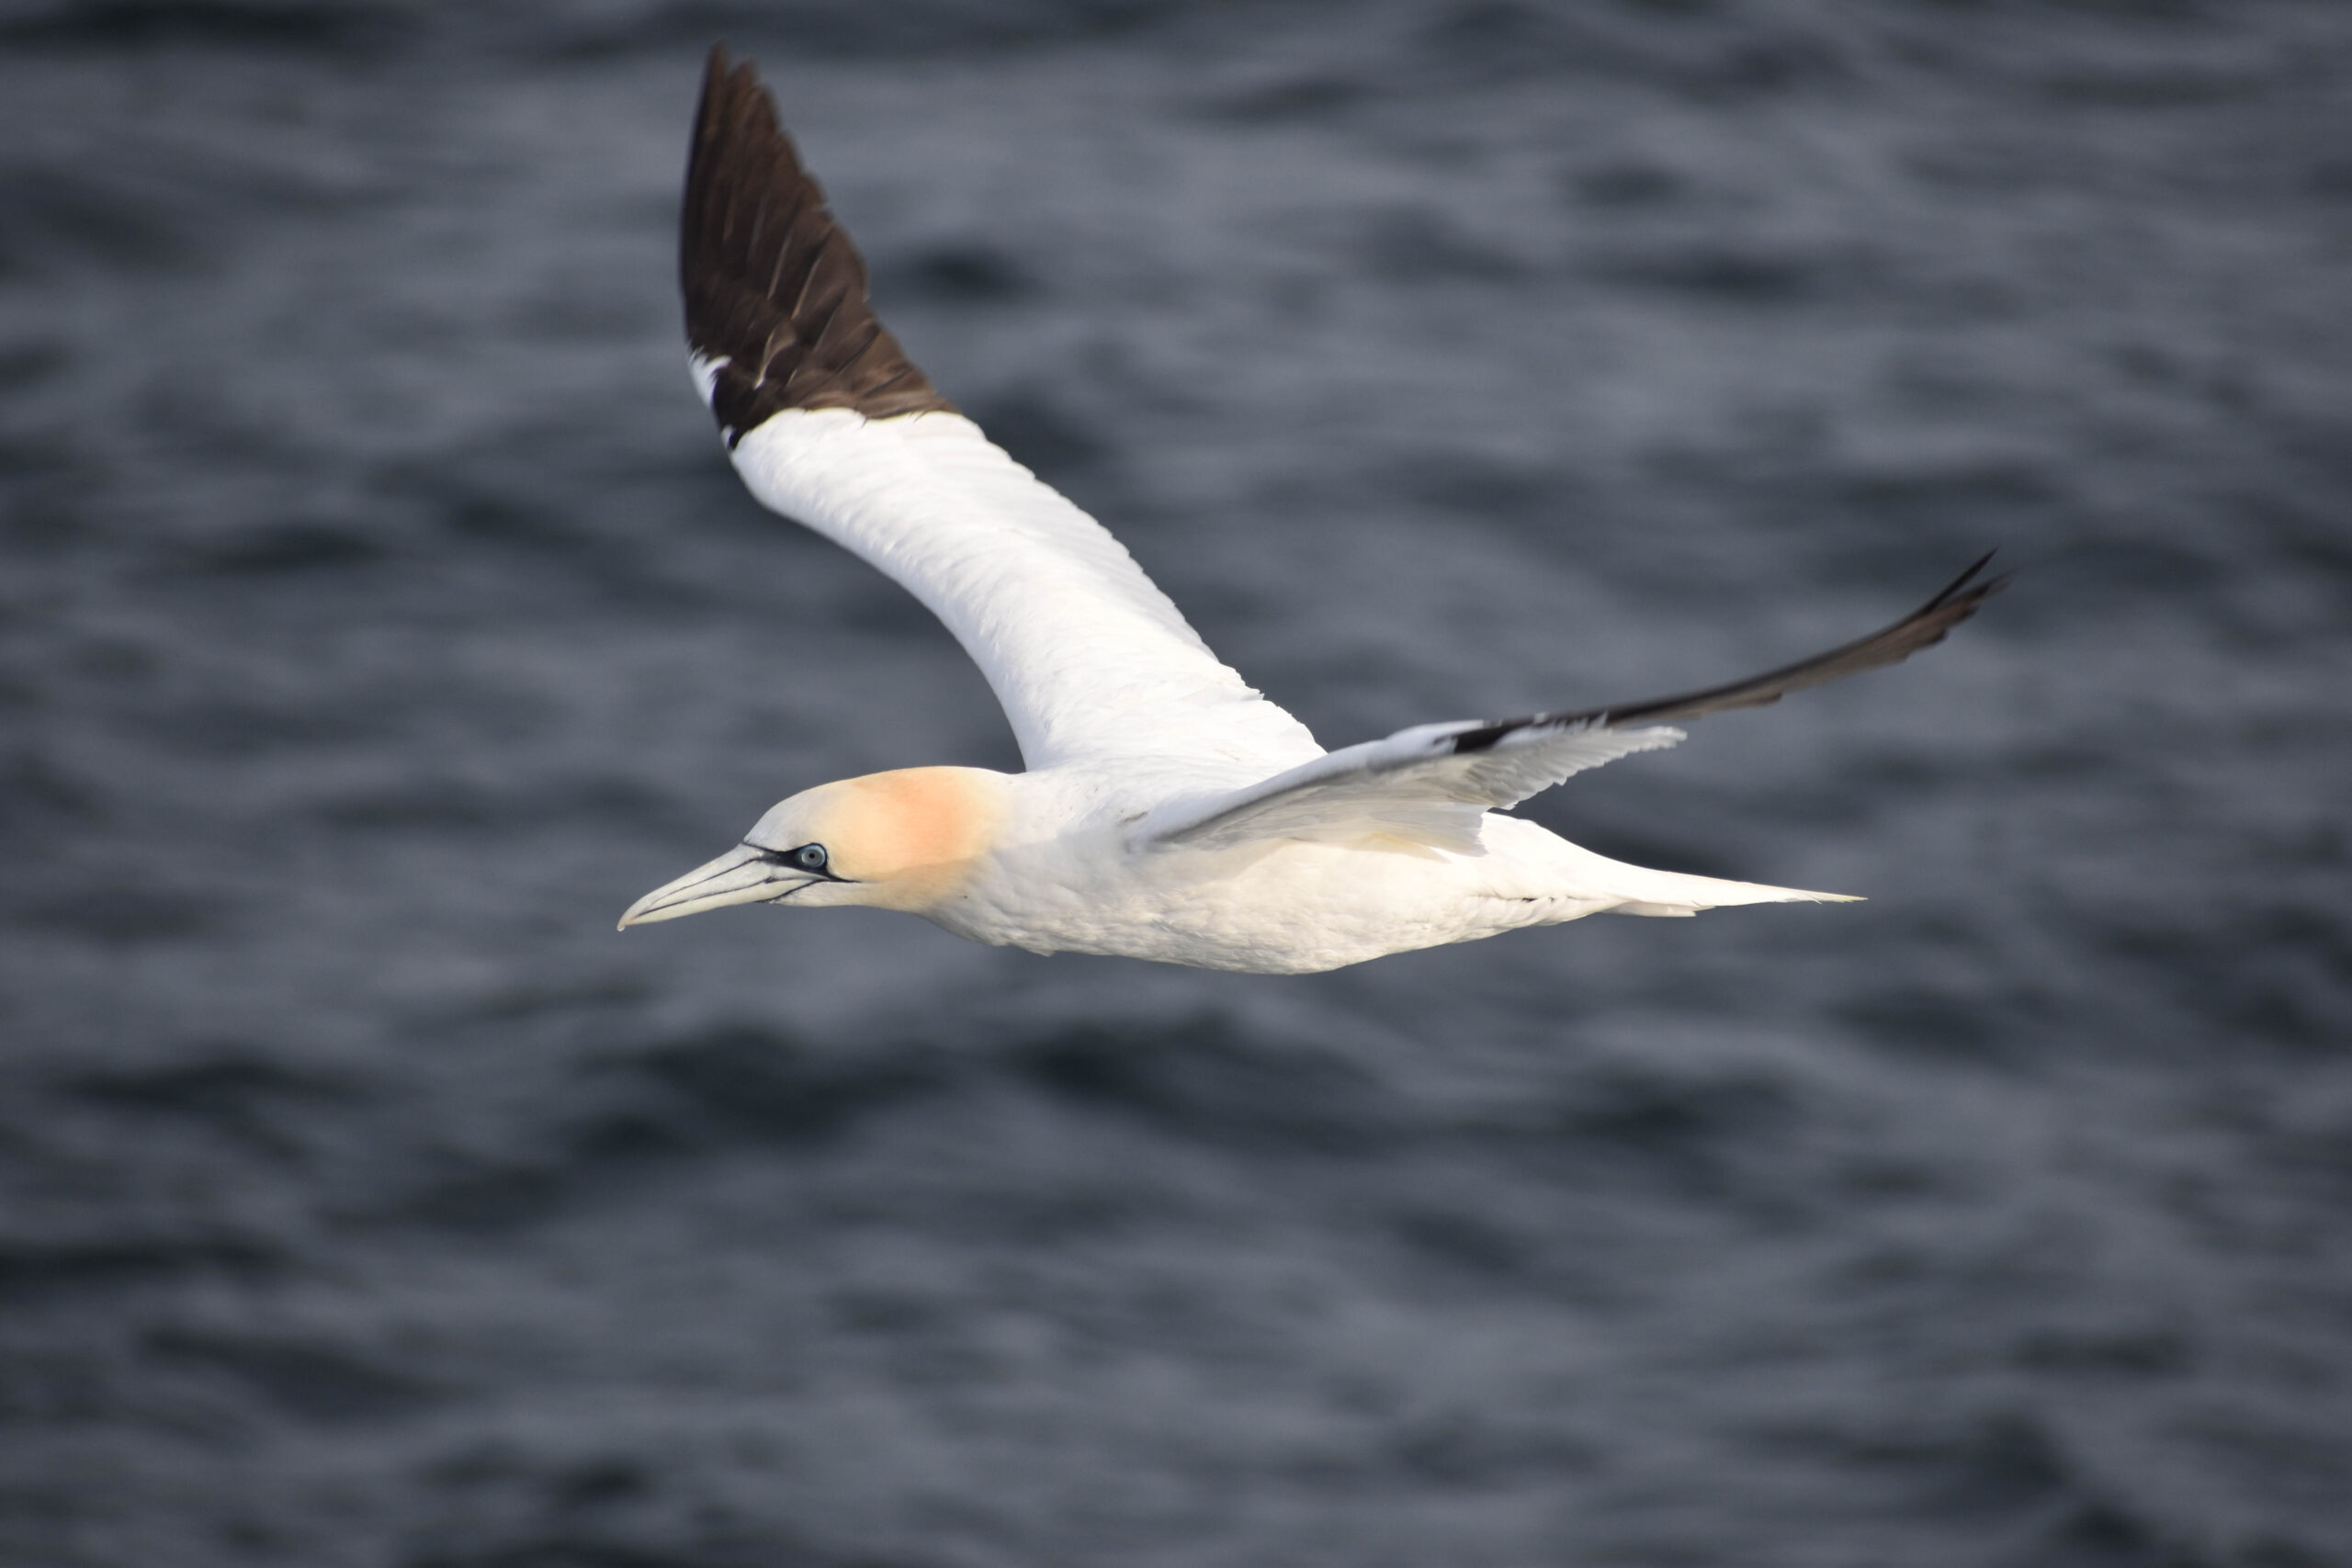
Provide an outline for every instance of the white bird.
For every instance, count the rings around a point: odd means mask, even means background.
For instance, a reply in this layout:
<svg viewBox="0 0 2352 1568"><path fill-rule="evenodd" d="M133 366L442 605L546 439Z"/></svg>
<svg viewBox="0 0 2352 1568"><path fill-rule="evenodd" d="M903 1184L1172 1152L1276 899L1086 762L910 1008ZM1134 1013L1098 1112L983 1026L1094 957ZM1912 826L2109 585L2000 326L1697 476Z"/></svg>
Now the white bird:
<svg viewBox="0 0 2352 1568"><path fill-rule="evenodd" d="M822 784L778 803L728 852L636 901L620 925L649 924L731 904L863 905L909 911L978 942L1266 973L1305 973L1600 912L1679 917L1713 907L1844 897L1646 869L1611 861L1501 810L1589 767L1682 739L1677 728L1628 727L1773 702L1785 693L1897 660L1940 639L2003 582L1976 581L1983 560L1913 615L1862 640L1760 676L1666 699L1503 720L1428 724L1328 753L1301 724L1219 660L1108 531L988 441L908 359L866 304L866 269L797 157L752 67L711 54L692 146L682 219L681 275L692 368L745 484L762 503L852 550L906 587L946 625L988 678L1013 728L1027 772L922 766Z"/></svg>

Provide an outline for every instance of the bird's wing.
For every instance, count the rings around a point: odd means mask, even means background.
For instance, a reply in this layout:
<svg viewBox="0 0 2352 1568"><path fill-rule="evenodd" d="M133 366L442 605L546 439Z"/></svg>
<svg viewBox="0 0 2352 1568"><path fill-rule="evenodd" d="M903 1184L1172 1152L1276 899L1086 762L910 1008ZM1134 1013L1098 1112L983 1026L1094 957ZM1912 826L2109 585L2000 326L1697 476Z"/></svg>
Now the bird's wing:
<svg viewBox="0 0 2352 1568"><path fill-rule="evenodd" d="M680 265L692 367L745 482L758 501L852 550L904 585L950 628L992 685L1031 768L1088 757L1170 755L1280 767L1320 753L1306 728L1221 662L1108 531L987 440L914 367L866 303L866 268L780 127L772 99L751 69L713 50L697 117L684 201Z"/></svg>
<svg viewBox="0 0 2352 1568"><path fill-rule="evenodd" d="M1978 581L1989 554L1912 615L1875 633L1799 662L1727 684L1638 703L1509 719L1426 725L1333 752L1230 794L1171 803L1144 820L1133 837L1137 847L1220 848L1271 838L1325 838L1382 832L1453 849L1475 847L1480 813L1510 806L1581 771L1633 752L1669 746L1683 739L1679 729L1629 727L1771 704L1786 694L1898 661L1937 642L2007 583L2007 577Z"/></svg>

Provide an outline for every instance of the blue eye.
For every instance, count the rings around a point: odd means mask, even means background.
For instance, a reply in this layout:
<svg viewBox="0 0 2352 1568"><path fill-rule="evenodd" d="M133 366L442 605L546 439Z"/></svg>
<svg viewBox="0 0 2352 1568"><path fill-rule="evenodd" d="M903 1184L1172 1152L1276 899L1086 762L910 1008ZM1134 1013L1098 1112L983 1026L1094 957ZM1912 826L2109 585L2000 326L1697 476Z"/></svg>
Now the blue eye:
<svg viewBox="0 0 2352 1568"><path fill-rule="evenodd" d="M795 863L804 869L819 872L825 870L828 863L828 853L821 844L810 843L794 852L792 857Z"/></svg>

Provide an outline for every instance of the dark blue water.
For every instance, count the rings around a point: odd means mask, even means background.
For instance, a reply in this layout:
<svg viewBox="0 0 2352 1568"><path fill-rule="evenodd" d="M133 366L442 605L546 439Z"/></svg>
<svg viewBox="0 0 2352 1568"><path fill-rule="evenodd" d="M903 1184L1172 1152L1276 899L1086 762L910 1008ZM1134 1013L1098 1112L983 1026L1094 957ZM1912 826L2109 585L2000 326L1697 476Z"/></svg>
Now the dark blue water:
<svg viewBox="0 0 2352 1568"><path fill-rule="evenodd" d="M2317 1568L2352 1552L2352 8L2321 0L1591 0L1582 4L426 5L16 0L0 25L0 1562L34 1568ZM919 363L1016 453L1110 522L1224 654L1337 745L1421 721L1631 698L1747 671L1881 625L1996 543L2019 584L1944 649L1573 781L1533 814L1604 852L1681 870L1870 894L1870 904L1579 923L1304 980L978 949L899 916L738 910L616 936L617 911L808 783L908 763L1017 764L988 691L944 633L888 582L741 495L684 371L669 247L699 55L719 35L760 62L876 270L877 299Z"/></svg>

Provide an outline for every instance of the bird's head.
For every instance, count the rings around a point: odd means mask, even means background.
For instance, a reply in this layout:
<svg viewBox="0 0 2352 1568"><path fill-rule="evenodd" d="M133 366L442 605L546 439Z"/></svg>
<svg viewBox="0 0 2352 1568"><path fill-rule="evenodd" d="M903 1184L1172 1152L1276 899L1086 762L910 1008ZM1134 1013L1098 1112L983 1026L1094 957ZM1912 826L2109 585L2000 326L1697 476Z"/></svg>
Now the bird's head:
<svg viewBox="0 0 2352 1568"><path fill-rule="evenodd" d="M620 926L652 923L731 904L861 905L924 913L955 896L995 841L1004 813L1004 775L971 768L931 767L876 773L822 785L794 795L772 807L733 850L638 899L621 918Z"/></svg>

